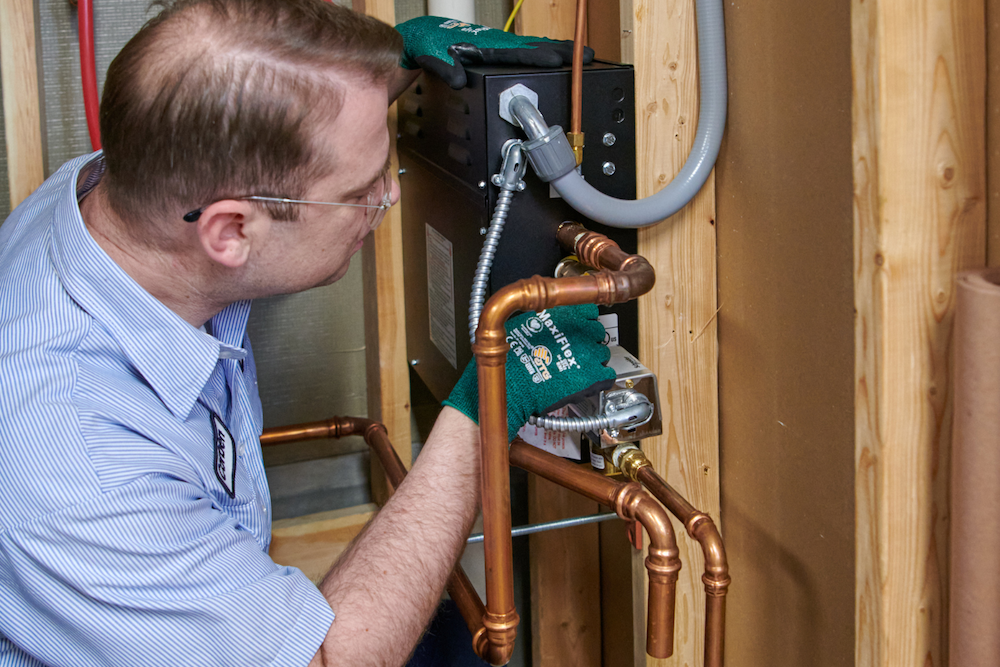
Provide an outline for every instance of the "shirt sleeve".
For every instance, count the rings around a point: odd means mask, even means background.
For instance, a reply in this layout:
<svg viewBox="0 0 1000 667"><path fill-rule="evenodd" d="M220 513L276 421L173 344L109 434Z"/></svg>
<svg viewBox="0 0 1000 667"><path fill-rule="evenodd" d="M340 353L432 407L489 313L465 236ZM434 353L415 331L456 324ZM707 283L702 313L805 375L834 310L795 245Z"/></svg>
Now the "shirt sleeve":
<svg viewBox="0 0 1000 667"><path fill-rule="evenodd" d="M0 593L5 611L0 616L0 633L19 648L48 664L109 665L306 665L320 646L335 616L317 588L297 569L276 565L260 548L253 536L219 508L196 486L165 475L150 475L55 513L48 514L0 534Z"/></svg>

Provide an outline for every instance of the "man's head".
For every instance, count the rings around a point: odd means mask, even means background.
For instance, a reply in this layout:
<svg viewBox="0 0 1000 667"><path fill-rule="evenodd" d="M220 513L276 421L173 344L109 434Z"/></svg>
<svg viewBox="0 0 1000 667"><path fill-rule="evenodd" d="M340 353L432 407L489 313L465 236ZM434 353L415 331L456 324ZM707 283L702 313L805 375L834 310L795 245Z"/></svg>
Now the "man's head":
<svg viewBox="0 0 1000 667"><path fill-rule="evenodd" d="M302 199L316 182L330 174L344 156L335 154L325 137L343 108L349 85L382 86L397 66L402 45L398 33L385 24L320 0L177 0L169 4L128 43L109 68L101 106L101 132L107 164L104 186L108 204L138 241L168 246L175 236L162 226L179 220L184 212L221 199L257 195ZM296 220L301 214L301 206L267 203L254 203L276 220Z"/></svg>

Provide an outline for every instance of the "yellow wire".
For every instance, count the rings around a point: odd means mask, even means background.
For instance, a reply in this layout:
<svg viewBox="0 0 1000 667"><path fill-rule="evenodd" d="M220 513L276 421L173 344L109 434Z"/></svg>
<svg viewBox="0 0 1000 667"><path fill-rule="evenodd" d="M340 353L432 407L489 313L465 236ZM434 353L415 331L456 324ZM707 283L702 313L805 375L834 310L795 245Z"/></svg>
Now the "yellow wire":
<svg viewBox="0 0 1000 667"><path fill-rule="evenodd" d="M518 0L511 13L507 21L503 30L504 32L508 32L520 8L524 1L525 0Z"/></svg>

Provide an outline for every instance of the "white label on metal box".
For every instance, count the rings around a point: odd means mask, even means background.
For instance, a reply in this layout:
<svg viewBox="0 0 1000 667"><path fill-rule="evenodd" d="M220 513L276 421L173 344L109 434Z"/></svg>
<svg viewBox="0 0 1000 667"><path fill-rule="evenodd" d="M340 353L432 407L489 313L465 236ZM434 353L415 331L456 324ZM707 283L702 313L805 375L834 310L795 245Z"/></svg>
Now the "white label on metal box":
<svg viewBox="0 0 1000 667"><path fill-rule="evenodd" d="M453 245L448 239L429 225L425 224L429 321L430 339L453 367L457 369L457 354L454 297Z"/></svg>

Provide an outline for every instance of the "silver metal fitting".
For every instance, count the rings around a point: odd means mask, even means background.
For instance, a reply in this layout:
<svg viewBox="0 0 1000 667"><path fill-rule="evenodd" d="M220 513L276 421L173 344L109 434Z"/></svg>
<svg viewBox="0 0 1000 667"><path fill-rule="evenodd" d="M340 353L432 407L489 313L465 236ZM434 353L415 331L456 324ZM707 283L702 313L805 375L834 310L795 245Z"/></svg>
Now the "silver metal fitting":
<svg viewBox="0 0 1000 667"><path fill-rule="evenodd" d="M602 142L605 146L609 147L613 146L616 142L616 136L610 132L606 132L602 138Z"/></svg>
<svg viewBox="0 0 1000 667"><path fill-rule="evenodd" d="M530 423L552 430L569 431L582 431L594 443L603 448L663 434L655 376L633 356L619 346L610 346L611 356L608 366L615 370L617 375L614 386L608 390L569 404L570 412L576 416L565 418L541 417L528 419Z"/></svg>
<svg viewBox="0 0 1000 667"><path fill-rule="evenodd" d="M621 429L632 430L649 422L653 415L654 410L652 402L644 395L633 389L622 389L605 392L604 397L604 413L615 426Z"/></svg>
<svg viewBox="0 0 1000 667"><path fill-rule="evenodd" d="M520 123L516 120L510 110L510 103L514 97L523 96L529 99L537 109L539 95L523 84L517 84L501 92L499 102L499 115L506 121L517 127L521 127Z"/></svg>
<svg viewBox="0 0 1000 667"><path fill-rule="evenodd" d="M521 141L516 139L506 141L502 148L503 159L500 172L492 176L491 181L495 186L507 191L522 191L526 188L522 179L526 171L527 165Z"/></svg>
<svg viewBox="0 0 1000 667"><path fill-rule="evenodd" d="M609 161L607 161L602 164L602 172L607 176L612 176L616 171L616 167L614 163Z"/></svg>

